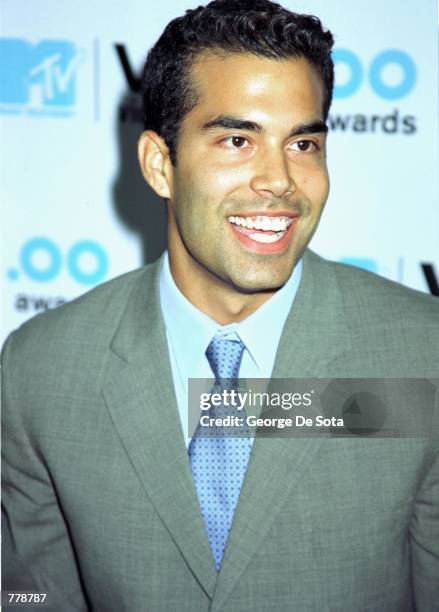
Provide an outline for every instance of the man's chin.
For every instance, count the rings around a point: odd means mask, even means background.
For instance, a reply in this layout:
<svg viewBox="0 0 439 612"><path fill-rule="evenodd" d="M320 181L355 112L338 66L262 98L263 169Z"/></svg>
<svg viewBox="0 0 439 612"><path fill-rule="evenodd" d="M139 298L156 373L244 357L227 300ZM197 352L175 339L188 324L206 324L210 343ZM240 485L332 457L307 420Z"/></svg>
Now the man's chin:
<svg viewBox="0 0 439 612"><path fill-rule="evenodd" d="M230 275L230 279L236 289L244 293L251 293L274 292L284 286L291 276L299 258L292 258L291 255L287 258L283 258L283 262L280 257L276 262L271 261L271 265L252 265L233 271Z"/></svg>
<svg viewBox="0 0 439 612"><path fill-rule="evenodd" d="M282 288L291 276L292 269L290 273L275 278L271 276L267 278L261 277L242 277L229 279L235 289L243 294L268 293L272 293Z"/></svg>

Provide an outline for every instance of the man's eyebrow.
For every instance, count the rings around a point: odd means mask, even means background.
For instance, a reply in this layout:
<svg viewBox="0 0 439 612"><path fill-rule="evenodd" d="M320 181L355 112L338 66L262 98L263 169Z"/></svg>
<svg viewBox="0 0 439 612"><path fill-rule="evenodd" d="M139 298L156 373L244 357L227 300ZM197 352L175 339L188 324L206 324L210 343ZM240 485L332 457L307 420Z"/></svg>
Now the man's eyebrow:
<svg viewBox="0 0 439 612"><path fill-rule="evenodd" d="M203 130L218 129L244 130L259 133L263 133L265 130L261 125L255 122L246 120L231 116L225 116L221 115L210 121L209 121L202 125ZM320 120L299 124L292 129L287 137L293 137L299 135L322 133L328 133L328 126Z"/></svg>
<svg viewBox="0 0 439 612"><path fill-rule="evenodd" d="M293 128L289 134L289 137L300 135L312 134L323 133L328 133L328 126L323 121L319 120L314 122L300 124Z"/></svg>
<svg viewBox="0 0 439 612"><path fill-rule="evenodd" d="M263 127L259 124L255 122L241 119L236 117L230 116L225 116L221 115L210 121L202 125L202 129L206 130L218 128L226 129L241 130L251 131L255 132L260 133L264 131Z"/></svg>

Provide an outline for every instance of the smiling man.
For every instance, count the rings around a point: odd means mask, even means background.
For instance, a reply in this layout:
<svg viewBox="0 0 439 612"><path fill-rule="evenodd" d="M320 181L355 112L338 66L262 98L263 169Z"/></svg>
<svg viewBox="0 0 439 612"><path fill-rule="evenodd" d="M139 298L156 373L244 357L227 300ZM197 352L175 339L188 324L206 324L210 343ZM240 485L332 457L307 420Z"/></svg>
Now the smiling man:
<svg viewBox="0 0 439 612"><path fill-rule="evenodd" d="M307 248L319 222L330 189L326 163L327 118L333 90L332 36L315 17L295 14L268 0L217 0L172 21L148 55L143 76L145 130L139 140L139 162L146 181L166 202L168 214L168 251L155 263L115 279L67 305L36 318L11 335L3 350L3 591L45 594L45 609L165 612L291 612L433 612L439 609L439 478L437 428L431 436L387 439L374 436L272 438L230 437L220 425L215 438L203 438L199 423L191 428L188 410L188 378L252 378L436 379L439 372L438 301L366 272L323 260ZM410 399L409 412L416 419L424 406ZM40 345L50 348L41 357Z"/></svg>
<svg viewBox="0 0 439 612"><path fill-rule="evenodd" d="M324 120L325 88L317 69L304 57L269 58L251 53L234 53L214 48L199 52L188 74L198 103L183 119L179 130L175 167L171 160L166 140L154 131L146 130L140 141L140 160L146 179L157 192L168 201L168 230L169 258L173 277L181 292L202 311L222 324L245 318L286 283L315 230L328 194L328 181L325 144L327 128ZM224 80L235 85L224 88Z"/></svg>

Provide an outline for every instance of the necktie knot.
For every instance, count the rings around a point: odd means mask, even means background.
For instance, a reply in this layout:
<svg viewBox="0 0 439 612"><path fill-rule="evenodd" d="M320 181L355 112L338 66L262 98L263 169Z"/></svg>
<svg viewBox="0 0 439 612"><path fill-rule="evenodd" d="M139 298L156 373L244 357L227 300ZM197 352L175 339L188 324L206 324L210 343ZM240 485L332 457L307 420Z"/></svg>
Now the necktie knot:
<svg viewBox="0 0 439 612"><path fill-rule="evenodd" d="M243 342L238 339L234 340L225 338L220 336L214 336L207 348L205 353L216 380L223 379L237 379L238 375L243 353L245 346Z"/></svg>

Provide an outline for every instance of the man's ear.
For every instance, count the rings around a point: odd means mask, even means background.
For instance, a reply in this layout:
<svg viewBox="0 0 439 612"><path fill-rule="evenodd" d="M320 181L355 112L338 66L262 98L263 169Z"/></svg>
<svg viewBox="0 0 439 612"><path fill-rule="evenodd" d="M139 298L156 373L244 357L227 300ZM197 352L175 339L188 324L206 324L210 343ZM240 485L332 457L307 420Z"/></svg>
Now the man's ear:
<svg viewBox="0 0 439 612"><path fill-rule="evenodd" d="M140 167L144 178L153 190L161 197L170 200L172 188L171 181L172 173L168 147L162 137L152 130L147 130L142 133L139 139L138 146L138 155Z"/></svg>

